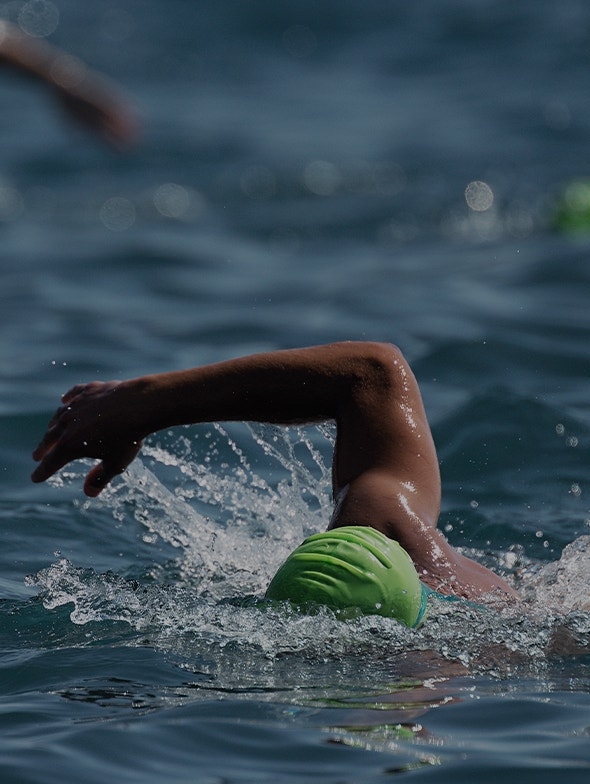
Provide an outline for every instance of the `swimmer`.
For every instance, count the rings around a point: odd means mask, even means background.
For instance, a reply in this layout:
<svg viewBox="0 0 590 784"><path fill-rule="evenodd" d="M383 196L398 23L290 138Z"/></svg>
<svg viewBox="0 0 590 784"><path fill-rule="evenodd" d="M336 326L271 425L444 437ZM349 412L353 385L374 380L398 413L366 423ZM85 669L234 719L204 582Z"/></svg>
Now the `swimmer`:
<svg viewBox="0 0 590 784"><path fill-rule="evenodd" d="M138 455L144 439L153 432L179 425L220 421L252 421L286 425L336 421L336 438L332 469L334 509L327 531L311 544L316 574L344 551L354 551L345 571L357 573L374 554L383 563L387 557L404 575L407 567L398 558L409 557L422 585L441 594L477 602L516 600L517 594L501 577L455 550L437 527L441 498L441 481L436 451L416 379L400 350L391 344L368 342L341 342L328 345L262 353L191 369L144 376L126 381L96 382L77 385L67 392L32 456L38 463L31 480L42 483L74 459L93 458L99 461L91 468L85 480L84 493L94 498ZM309 558L297 548L272 583L292 584L302 576L294 571L293 558L309 565ZM401 619L410 626L418 624L424 609L414 583L410 595L412 606ZM332 580L332 593L343 584L341 573ZM390 552L387 545L397 543L404 556ZM282 598L281 587L270 592L271 598ZM299 585L309 580L309 570Z"/></svg>
<svg viewBox="0 0 590 784"><path fill-rule="evenodd" d="M104 77L88 68L83 62L39 39L32 38L7 21L0 20L0 66L7 66L49 87L56 98L72 119L97 134L114 147L121 149L132 143L137 136L137 121L128 104Z"/></svg>

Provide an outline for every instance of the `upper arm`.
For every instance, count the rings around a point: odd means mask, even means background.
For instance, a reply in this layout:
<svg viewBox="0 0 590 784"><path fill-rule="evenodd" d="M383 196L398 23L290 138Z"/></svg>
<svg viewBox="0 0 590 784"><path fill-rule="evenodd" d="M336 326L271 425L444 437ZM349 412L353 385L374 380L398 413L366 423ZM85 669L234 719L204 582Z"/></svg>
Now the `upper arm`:
<svg viewBox="0 0 590 784"><path fill-rule="evenodd" d="M359 364L349 393L344 399L338 411L336 448L334 462L334 485L335 495L348 485L347 500L341 508L341 515L355 501L356 514L360 514L360 508L371 509L374 527L389 524L384 518L394 515L397 520L408 515L408 508L435 526L440 507L440 476L436 452L417 381L400 350L389 344L365 344L363 362ZM339 518L337 524L343 524Z"/></svg>

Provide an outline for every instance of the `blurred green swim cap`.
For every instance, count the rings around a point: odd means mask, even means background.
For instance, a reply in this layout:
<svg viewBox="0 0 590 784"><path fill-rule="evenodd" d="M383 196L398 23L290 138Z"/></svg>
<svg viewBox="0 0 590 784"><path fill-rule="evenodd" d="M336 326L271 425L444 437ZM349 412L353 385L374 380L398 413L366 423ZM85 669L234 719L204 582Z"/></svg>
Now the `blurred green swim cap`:
<svg viewBox="0 0 590 784"><path fill-rule="evenodd" d="M560 231L570 234L588 234L590 230L590 179L585 178L574 180L568 183L556 203L554 214L554 226Z"/></svg>
<svg viewBox="0 0 590 784"><path fill-rule="evenodd" d="M342 617L353 617L360 614L374 614L394 618L410 627L420 625L426 609L426 595L410 557L398 543L372 528L361 526L345 526L311 536L292 552L279 569L267 589L266 596L270 600L288 601L297 606L324 605L333 609Z"/></svg>

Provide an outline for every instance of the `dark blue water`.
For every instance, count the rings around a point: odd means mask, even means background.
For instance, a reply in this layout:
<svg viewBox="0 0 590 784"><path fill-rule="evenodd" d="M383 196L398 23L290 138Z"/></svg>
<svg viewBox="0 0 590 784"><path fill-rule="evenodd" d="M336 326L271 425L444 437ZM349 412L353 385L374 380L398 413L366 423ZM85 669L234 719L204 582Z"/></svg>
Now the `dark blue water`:
<svg viewBox="0 0 590 784"><path fill-rule="evenodd" d="M135 102L142 119L142 139L127 154L112 151L63 119L44 90L12 74L0 73L0 361L0 521L2 528L0 587L0 769L3 782L365 782L386 782L395 776L444 782L587 781L590 767L590 504L588 500L590 235L556 226L557 205L568 183L590 175L590 7L582 0L444 0L276 3L199 0L98 0L0 3L0 17L51 26L50 40L113 78ZM154 437L132 469L97 502L81 496L83 466L73 465L47 486L30 485L31 452L62 392L74 383L190 366L252 351L319 343L336 339L386 339L401 345L419 378L441 458L444 496L441 525L453 543L512 579L526 599L525 609L506 615L435 605L423 630L406 630L381 617L338 623L327 613L305 619L254 606L278 563L303 535L322 528L329 514L330 429L284 432L247 426L186 428Z"/></svg>

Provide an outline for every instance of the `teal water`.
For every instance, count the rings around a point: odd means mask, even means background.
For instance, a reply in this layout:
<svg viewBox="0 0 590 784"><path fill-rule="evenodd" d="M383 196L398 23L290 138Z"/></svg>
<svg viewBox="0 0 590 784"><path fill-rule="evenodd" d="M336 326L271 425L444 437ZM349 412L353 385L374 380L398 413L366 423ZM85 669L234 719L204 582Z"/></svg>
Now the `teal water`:
<svg viewBox="0 0 590 784"><path fill-rule="evenodd" d="M582 0L489 2L302 2L291 4L165 0L79 2L0 3L0 16L59 14L51 40L99 68L126 88L142 115L143 137L129 154L114 153L64 121L42 90L6 73L0 74L0 361L0 724L0 773L3 782L301 782L386 782L394 777L445 782L587 781L590 764L590 505L588 501L590 235L561 233L554 225L555 203L568 181L588 175L590 11ZM84 466L74 464L46 486L30 484L31 452L62 392L79 380L118 378L212 361L253 351L317 343L337 339L389 339L402 347L418 375L440 455L444 497L440 525L453 543L513 581L526 601L519 611L492 614L434 601L424 628L411 631L379 617L339 623L328 612L304 618L256 605L277 565L304 535L324 528L330 512L331 427L285 430L243 426L183 428L151 438L138 462L101 499L89 502L80 492Z"/></svg>

